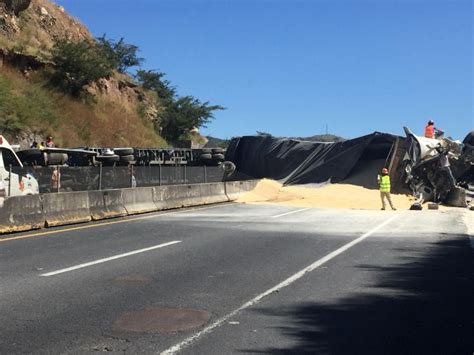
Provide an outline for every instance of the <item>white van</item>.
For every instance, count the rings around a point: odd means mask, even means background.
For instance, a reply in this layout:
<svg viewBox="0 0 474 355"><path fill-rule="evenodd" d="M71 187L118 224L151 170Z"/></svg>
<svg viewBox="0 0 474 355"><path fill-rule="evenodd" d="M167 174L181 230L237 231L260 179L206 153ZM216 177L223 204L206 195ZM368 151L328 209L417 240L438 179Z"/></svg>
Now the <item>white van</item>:
<svg viewBox="0 0 474 355"><path fill-rule="evenodd" d="M31 195L39 193L39 185L37 180L30 174L18 174L10 171L10 166L13 168L23 168L23 165L13 149L6 139L0 135L0 198L4 197L22 195Z"/></svg>

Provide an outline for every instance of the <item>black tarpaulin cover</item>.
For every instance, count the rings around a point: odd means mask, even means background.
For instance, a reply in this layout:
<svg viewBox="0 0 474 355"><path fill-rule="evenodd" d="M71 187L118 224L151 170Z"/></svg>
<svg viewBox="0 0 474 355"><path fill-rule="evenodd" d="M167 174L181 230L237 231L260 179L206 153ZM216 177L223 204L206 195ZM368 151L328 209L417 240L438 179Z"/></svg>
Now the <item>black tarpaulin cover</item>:
<svg viewBox="0 0 474 355"><path fill-rule="evenodd" d="M336 183L344 180L357 165L361 159L387 159L397 136L376 132L371 134L342 142L332 143L301 141L284 138L276 138L268 135L250 136L245 136L232 139L226 154L226 159L235 163L238 171L254 178L269 178L282 181L286 185L329 182Z"/></svg>
<svg viewBox="0 0 474 355"><path fill-rule="evenodd" d="M471 132L467 134L463 141L463 144L471 146L474 146L474 131L471 131Z"/></svg>

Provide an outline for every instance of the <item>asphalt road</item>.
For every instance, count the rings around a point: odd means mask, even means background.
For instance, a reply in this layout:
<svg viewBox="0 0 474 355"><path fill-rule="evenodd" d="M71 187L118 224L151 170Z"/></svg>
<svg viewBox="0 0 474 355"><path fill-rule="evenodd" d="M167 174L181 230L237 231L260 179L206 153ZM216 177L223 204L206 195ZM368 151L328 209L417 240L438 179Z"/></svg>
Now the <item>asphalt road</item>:
<svg viewBox="0 0 474 355"><path fill-rule="evenodd" d="M130 353L236 354L240 353L287 354L472 354L474 349L474 252L463 221L466 211L372 211L305 209L284 206L224 204L215 206L147 215L10 236L0 241L0 353L71 354L97 352Z"/></svg>

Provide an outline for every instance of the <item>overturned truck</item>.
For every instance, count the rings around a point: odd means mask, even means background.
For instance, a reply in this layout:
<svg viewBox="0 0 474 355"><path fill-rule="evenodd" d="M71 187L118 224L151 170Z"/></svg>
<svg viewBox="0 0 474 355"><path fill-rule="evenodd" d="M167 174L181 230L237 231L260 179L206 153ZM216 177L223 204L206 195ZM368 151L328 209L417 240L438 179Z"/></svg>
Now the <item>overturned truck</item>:
<svg viewBox="0 0 474 355"><path fill-rule="evenodd" d="M418 197L420 202L430 201L441 202L457 206L466 206L469 202L469 190L474 181L472 149L474 136L468 135L464 143L456 142L449 139L430 140L428 146L424 139L416 136L406 129L407 137L377 132L353 139L335 143L313 142L284 138L276 138L269 135L246 136L233 138L226 153L226 160L231 161L236 165L236 175L240 178L269 178L281 181L285 185L333 183L346 183L371 188L378 188L376 177L384 166L389 168L392 182L392 191L402 193L411 193ZM448 157L452 180L447 182L445 171L440 164L441 157Z"/></svg>
<svg viewBox="0 0 474 355"><path fill-rule="evenodd" d="M404 127L406 135L406 146L407 152L404 160L405 164L405 181L413 193L419 199L418 204L427 201L440 202L459 207L465 207L471 203L474 192L474 132L470 132L462 143L451 139L442 137L435 139L415 136L408 128Z"/></svg>

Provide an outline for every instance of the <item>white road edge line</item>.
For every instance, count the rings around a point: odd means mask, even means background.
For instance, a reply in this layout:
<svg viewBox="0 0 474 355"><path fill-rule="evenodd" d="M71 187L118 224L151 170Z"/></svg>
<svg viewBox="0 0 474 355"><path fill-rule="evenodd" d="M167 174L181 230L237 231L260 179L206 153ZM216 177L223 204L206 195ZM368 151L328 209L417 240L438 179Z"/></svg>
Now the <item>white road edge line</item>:
<svg viewBox="0 0 474 355"><path fill-rule="evenodd" d="M269 289L241 306L230 313L217 320L199 332L189 337L177 344L161 352L160 355L169 355L174 354L186 347L204 335L211 332L214 329L218 327L237 314L242 311L253 306L269 295L282 289L290 285L310 272L344 252L365 239L403 214L402 212L390 218L368 232L323 257L272 288Z"/></svg>
<svg viewBox="0 0 474 355"><path fill-rule="evenodd" d="M302 209L292 211L277 215L271 216L271 218L276 218L292 214L308 210L311 208L304 208Z"/></svg>
<svg viewBox="0 0 474 355"><path fill-rule="evenodd" d="M59 270L39 275L45 277L53 276L75 270L106 262L117 259L152 250L165 247L174 244L181 243L181 241L172 241L170 242L146 248L133 251L118 255L86 263Z"/></svg>

